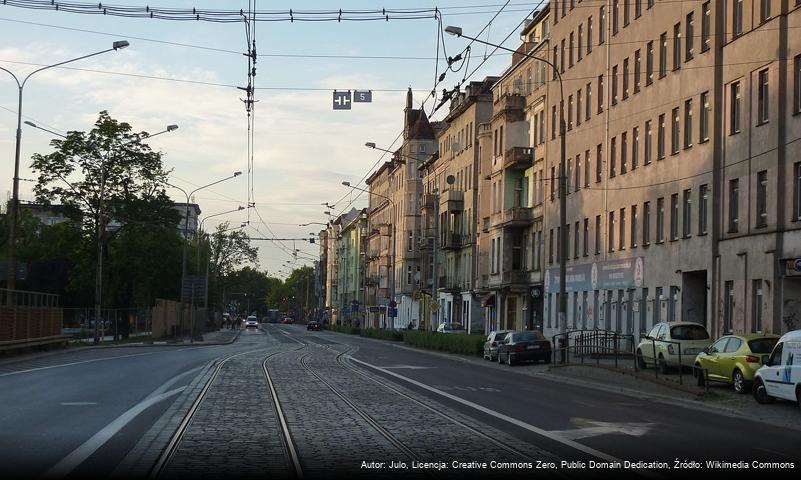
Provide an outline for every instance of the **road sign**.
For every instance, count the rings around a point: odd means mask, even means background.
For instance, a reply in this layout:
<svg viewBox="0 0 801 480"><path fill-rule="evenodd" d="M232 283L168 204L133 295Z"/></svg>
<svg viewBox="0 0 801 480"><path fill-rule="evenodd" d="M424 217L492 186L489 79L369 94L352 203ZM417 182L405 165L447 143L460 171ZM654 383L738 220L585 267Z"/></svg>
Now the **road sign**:
<svg viewBox="0 0 801 480"><path fill-rule="evenodd" d="M439 307L438 303L434 302L432 302L430 306L431 310L435 312L439 309Z"/></svg>
<svg viewBox="0 0 801 480"><path fill-rule="evenodd" d="M333 110L351 110L351 91L336 91L336 89L333 93Z"/></svg>
<svg viewBox="0 0 801 480"><path fill-rule="evenodd" d="M388 316L392 318L398 317L397 316L397 308L389 308L388 311Z"/></svg>
<svg viewBox="0 0 801 480"><path fill-rule="evenodd" d="M182 301L189 301L193 296L196 301L205 297L205 277L196 275L187 275L182 285Z"/></svg>
<svg viewBox="0 0 801 480"><path fill-rule="evenodd" d="M371 90L365 91L354 90L353 102L358 103L372 103L372 94Z"/></svg>

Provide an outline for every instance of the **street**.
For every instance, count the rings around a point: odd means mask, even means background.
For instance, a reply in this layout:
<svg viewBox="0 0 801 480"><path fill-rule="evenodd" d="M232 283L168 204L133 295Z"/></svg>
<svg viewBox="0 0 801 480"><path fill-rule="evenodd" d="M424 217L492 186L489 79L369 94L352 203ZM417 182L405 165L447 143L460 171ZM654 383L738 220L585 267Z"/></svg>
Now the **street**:
<svg viewBox="0 0 801 480"><path fill-rule="evenodd" d="M164 478L298 476L324 478L336 473L355 477L395 476L530 475L539 466L560 477L604 473L590 462L644 462L630 474L658 476L668 471L646 462L664 462L672 470L675 461L790 462L799 465L798 430L770 427L754 422L529 377L492 367L467 367L463 362L385 342L329 332L308 332L299 325L264 325L259 330L245 331L232 345L192 347L125 347L79 351L3 366L0 371L0 463L3 475L63 477L143 477L156 475ZM510 463L517 468L495 468L491 462ZM585 469L560 468L563 460L572 466Z"/></svg>

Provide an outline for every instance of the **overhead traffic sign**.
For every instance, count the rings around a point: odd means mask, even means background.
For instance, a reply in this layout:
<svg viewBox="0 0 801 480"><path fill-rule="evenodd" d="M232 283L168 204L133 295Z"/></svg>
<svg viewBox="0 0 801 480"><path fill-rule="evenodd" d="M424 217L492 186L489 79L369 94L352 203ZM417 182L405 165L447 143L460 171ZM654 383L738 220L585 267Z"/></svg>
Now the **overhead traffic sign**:
<svg viewBox="0 0 801 480"><path fill-rule="evenodd" d="M351 110L351 91L336 91L336 89L333 93L333 110Z"/></svg>
<svg viewBox="0 0 801 480"><path fill-rule="evenodd" d="M371 90L365 91L354 90L353 102L360 103L372 103L372 94Z"/></svg>

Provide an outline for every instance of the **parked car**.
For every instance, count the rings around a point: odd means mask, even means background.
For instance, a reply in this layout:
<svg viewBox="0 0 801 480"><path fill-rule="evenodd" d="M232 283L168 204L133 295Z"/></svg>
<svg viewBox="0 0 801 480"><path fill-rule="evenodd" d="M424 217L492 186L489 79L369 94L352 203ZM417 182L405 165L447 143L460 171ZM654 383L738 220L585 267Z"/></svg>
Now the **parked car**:
<svg viewBox="0 0 801 480"><path fill-rule="evenodd" d="M489 334L484 344L484 351L483 356L485 360L496 361L498 352L498 347L499 343L503 341L506 337L510 331L493 331L489 333Z"/></svg>
<svg viewBox="0 0 801 480"><path fill-rule="evenodd" d="M466 330L463 325L453 322L447 322L442 324L437 328L437 332L441 333L462 334L467 334Z"/></svg>
<svg viewBox="0 0 801 480"><path fill-rule="evenodd" d="M259 323L257 317L254 315L250 315L252 316L248 316L245 323L245 327L248 328L258 328Z"/></svg>
<svg viewBox="0 0 801 480"><path fill-rule="evenodd" d="M306 327L307 325L307 330L312 330L319 331L323 328L322 327L320 323L316 321L308 321Z"/></svg>
<svg viewBox="0 0 801 480"><path fill-rule="evenodd" d="M695 362L695 372L699 386L704 386L705 380L728 383L732 385L737 393L747 393L750 389L755 373L763 365L763 357L770 353L780 337L776 335L749 334L747 335L730 335L722 337L697 355Z"/></svg>
<svg viewBox="0 0 801 480"><path fill-rule="evenodd" d="M510 366L522 361L534 361L543 360L546 364L551 362L552 346L550 341L546 339L540 331L526 331L524 332L509 332L503 341L499 343L498 347L497 358L499 363L506 363Z"/></svg>
<svg viewBox="0 0 801 480"><path fill-rule="evenodd" d="M695 364L695 359L698 354L712 343L709 334L703 325L691 322L664 322L655 325L647 335L643 335L637 348L637 358L638 366L643 369L650 365L658 367L662 373L667 373L671 367L688 367L692 368Z"/></svg>
<svg viewBox="0 0 801 480"><path fill-rule="evenodd" d="M753 395L758 403L771 403L776 398L795 401L801 406L801 329L785 333L779 340L762 366L755 374L753 386Z"/></svg>
<svg viewBox="0 0 801 480"><path fill-rule="evenodd" d="M281 324L290 324L294 323L294 320L290 317L284 317L281 322Z"/></svg>

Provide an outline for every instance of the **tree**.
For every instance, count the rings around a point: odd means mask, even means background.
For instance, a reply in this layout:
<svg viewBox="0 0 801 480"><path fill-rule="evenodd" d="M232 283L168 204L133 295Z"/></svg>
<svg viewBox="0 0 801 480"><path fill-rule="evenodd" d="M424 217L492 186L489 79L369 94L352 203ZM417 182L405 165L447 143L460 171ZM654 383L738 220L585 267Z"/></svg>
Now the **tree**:
<svg viewBox="0 0 801 480"><path fill-rule="evenodd" d="M229 231L230 221L218 225L215 232L209 237L209 299L219 298L218 306L224 302L225 291L227 286L227 278L239 267L248 263L258 266L258 248L251 245L249 236L244 232L240 230Z"/></svg>

